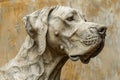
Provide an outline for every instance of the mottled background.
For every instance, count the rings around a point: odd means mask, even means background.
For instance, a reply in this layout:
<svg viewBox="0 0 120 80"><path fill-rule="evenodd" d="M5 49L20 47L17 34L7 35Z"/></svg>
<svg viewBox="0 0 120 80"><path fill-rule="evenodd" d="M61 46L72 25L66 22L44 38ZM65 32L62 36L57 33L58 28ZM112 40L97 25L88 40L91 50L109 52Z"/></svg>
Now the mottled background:
<svg viewBox="0 0 120 80"><path fill-rule="evenodd" d="M64 5L71 6L78 9L83 12L83 13L89 22L90 21L97 22L105 25L108 27L106 41L105 46L103 50L97 57L92 59L90 63L88 65L84 64L83 65L80 61L74 62L73 62L69 60L64 67L62 71L62 73L61 80L120 80L120 0L0 0L0 66L4 65L6 63L15 56L19 49L25 38L26 34L24 27L24 25L22 21L22 17L29 13L30 13L38 9L40 9L47 6L58 5Z"/></svg>

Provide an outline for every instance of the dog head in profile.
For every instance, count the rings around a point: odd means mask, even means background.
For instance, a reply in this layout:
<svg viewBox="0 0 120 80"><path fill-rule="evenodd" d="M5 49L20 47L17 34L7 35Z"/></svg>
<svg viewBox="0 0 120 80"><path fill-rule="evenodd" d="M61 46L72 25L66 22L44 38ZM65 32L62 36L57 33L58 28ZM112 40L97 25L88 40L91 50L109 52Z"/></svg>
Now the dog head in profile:
<svg viewBox="0 0 120 80"><path fill-rule="evenodd" d="M106 32L106 27L101 25L97 23L91 22L87 22L84 18L79 12L79 11L73 8L61 6L57 6L55 7L45 8L32 13L32 14L27 15L24 19L26 26L26 30L30 37L36 42L38 47L37 48L40 56L41 55L45 52L46 46L51 49L51 51L59 55L67 55L71 60L76 61L80 59L83 63L88 63L90 60L90 58L95 57L102 49L104 45L105 36Z"/></svg>

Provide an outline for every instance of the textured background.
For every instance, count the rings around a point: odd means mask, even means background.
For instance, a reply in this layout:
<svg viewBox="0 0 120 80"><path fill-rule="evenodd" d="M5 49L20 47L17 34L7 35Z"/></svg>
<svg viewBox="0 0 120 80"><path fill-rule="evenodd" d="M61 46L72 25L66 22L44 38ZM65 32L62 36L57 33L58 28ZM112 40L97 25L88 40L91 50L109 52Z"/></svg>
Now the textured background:
<svg viewBox="0 0 120 80"><path fill-rule="evenodd" d="M30 13L36 10L47 6L58 5L68 5L78 9L83 12L83 13L89 22L90 21L97 22L105 25L108 27L106 41L105 46L103 50L97 57L92 59L88 65L83 64L79 61L75 62L73 62L69 60L64 67L62 71L62 73L61 80L120 80L120 0L0 0L0 66L4 65L7 62L15 56L19 49L25 38L26 34L24 27L24 25L22 21L22 17L29 13Z"/></svg>

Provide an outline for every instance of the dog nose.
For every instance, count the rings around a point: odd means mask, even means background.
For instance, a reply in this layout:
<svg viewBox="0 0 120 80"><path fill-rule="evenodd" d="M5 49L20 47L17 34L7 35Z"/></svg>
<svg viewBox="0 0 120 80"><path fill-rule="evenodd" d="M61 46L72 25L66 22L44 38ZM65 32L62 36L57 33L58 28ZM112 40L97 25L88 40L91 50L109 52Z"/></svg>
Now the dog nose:
<svg viewBox="0 0 120 80"><path fill-rule="evenodd" d="M106 33L107 27L103 26L98 28L97 29L97 30L100 35L104 35Z"/></svg>
<svg viewBox="0 0 120 80"><path fill-rule="evenodd" d="M90 27L89 29L91 33L96 33L96 32L100 34L101 36L104 35L105 35L107 28L108 27L102 26L100 27Z"/></svg>

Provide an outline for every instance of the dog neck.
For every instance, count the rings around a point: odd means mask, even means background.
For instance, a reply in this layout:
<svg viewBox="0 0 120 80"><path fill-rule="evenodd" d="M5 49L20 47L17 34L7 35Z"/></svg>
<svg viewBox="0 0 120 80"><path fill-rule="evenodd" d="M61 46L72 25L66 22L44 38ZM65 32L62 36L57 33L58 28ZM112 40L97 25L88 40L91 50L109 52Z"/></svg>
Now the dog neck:
<svg viewBox="0 0 120 80"><path fill-rule="evenodd" d="M47 48L47 49L43 55L44 64L45 68L45 71L44 76L46 76L46 79L44 80L60 80L60 78L61 70L63 66L68 59L68 57L64 55L60 55L57 53L56 53L49 48Z"/></svg>
<svg viewBox="0 0 120 80"><path fill-rule="evenodd" d="M6 74L10 73L8 74L11 74L7 76L8 78L8 80L30 80L28 79L33 80L60 80L60 77L61 69L67 60L69 58L63 55L59 55L47 47L45 51L42 55L39 55L39 52L37 51L37 47L34 43L32 39L28 36L27 37L21 48L16 57L3 67L0 69L5 73L0 75L3 75L4 77L6 71ZM10 76L11 78L11 79L9 78ZM5 78L6 80L6 77Z"/></svg>

